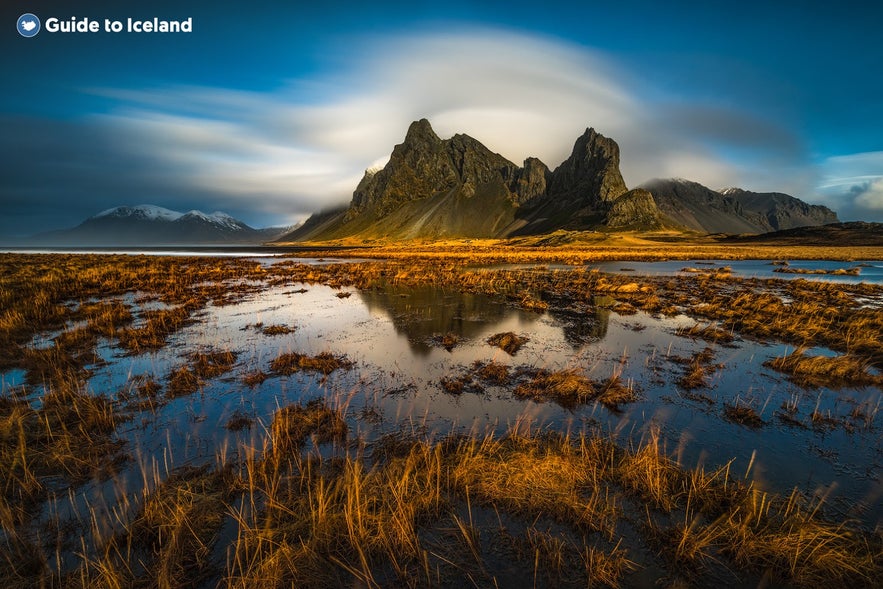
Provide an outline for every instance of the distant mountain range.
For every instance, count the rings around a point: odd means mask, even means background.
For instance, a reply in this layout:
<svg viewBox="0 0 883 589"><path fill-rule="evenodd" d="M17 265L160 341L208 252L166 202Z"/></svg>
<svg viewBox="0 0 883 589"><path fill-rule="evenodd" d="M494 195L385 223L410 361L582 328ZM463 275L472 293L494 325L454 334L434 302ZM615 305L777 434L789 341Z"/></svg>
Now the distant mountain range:
<svg viewBox="0 0 883 589"><path fill-rule="evenodd" d="M183 213L152 205L115 207L96 214L75 227L38 234L28 239L28 243L40 245L56 246L179 245L212 244L256 244L274 240L281 235L291 231L291 227L255 229L227 214L220 212L208 214L195 210Z"/></svg>
<svg viewBox="0 0 883 589"><path fill-rule="evenodd" d="M559 229L630 230L680 229L706 233L754 233L837 222L837 214L823 206L812 205L781 193L755 193L733 188L719 192L686 180L654 180L629 191L619 170L620 158L618 143L588 128L576 141L570 156L553 171L537 158L526 158L521 168L467 135L458 134L442 141L425 118L411 124L402 143L394 147L389 162L379 171L367 171L354 191L350 205L314 214L300 227L280 237L279 242L349 238L390 238L501 237L545 233Z"/></svg>
<svg viewBox="0 0 883 589"><path fill-rule="evenodd" d="M731 188L715 191L698 183L682 179L657 179L640 185L652 194L659 209L674 225L705 233L763 233L800 227L821 225L839 222L836 213L824 206L808 204L792 196L780 193L757 193L735 188Z"/></svg>

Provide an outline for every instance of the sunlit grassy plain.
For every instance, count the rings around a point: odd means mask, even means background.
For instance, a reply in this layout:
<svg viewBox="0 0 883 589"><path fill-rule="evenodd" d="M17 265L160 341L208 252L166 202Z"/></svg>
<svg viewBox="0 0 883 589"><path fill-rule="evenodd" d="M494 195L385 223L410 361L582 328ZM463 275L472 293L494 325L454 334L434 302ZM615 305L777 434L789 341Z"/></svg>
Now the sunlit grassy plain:
<svg viewBox="0 0 883 589"><path fill-rule="evenodd" d="M859 299L883 300L883 286L737 278L719 269L670 278L596 273L580 266L590 261L684 259L883 259L882 248L725 246L706 240L659 242L636 236L557 236L521 240L362 245L342 251L317 250L315 255L359 258L345 264L307 265L290 258L266 267L244 259L99 255L0 255L0 370L25 369L25 383L0 397L0 578L5 586L137 587L440 586L628 586L661 578L670 586L776 583L797 586L875 586L883 576L882 531L831 518L821 497L799 492L777 497L753 485L749 472L733 472L729 463L696 468L678 463L656 431L625 443L590 433L548 432L518 422L505 435L477 434L428 439L408 429L371 441L359 440L346 422L354 414L344 395L328 388L326 398L282 407L262 425L262 442L214 465L145 471L143 492L104 516L96 509L75 524L57 518L35 524L46 503L92 479L106 480L137 459L113 432L128 419L146 419L168 399L195 393L201 383L230 371L238 359L228 350L184 352L185 365L170 375L133 381L125 391L92 391L87 383L99 341L111 341L131 355L158 349L209 305L227 305L270 286L308 283L363 289L382 282L404 285L432 284L500 297L530 312L606 294L616 313L688 314L698 325L681 335L718 343L733 335L788 342L802 349L769 365L797 381L879 387L883 356L883 311L859 303ZM470 374L450 377L512 383L514 396L556 400L564 406L609 398L611 407L630 402L630 386L615 380L595 383L575 373L538 371L516 376L492 365L475 365ZM305 371L319 379L354 366L347 358L332 351L314 356L295 352L280 355L269 364L274 377ZM701 389L713 356L699 354L684 360L683 387ZM483 263L566 264L573 268L481 269ZM820 358L805 353L810 346L828 346L837 356ZM251 372L244 377L244 388L271 376ZM52 334L49 346L32 345L39 334ZM322 443L338 448L329 455L314 451ZM752 419L734 405L733 419ZM145 311L139 306L156 301L164 305ZM877 409L863 408L869 420Z"/></svg>

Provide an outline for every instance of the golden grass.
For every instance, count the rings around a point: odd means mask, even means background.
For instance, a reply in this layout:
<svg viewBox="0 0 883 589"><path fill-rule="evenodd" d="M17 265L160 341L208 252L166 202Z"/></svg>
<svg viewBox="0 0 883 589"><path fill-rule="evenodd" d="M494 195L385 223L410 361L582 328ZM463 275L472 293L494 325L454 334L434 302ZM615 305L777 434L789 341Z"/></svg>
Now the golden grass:
<svg viewBox="0 0 883 589"><path fill-rule="evenodd" d="M492 335L487 340L487 344L498 347L510 355L515 355L522 346L529 341L528 337L519 335L511 332L505 332Z"/></svg>
<svg viewBox="0 0 883 589"><path fill-rule="evenodd" d="M0 398L0 496L0 518L5 530L7 525L15 526L26 519L30 509L48 496L51 491L81 483L94 476L106 476L114 473L114 468L126 459L122 443L112 438L116 425L125 419L117 412L112 401L106 397L86 394L76 389L51 390L44 395L42 405L35 409L28 400L11 397Z"/></svg>
<svg viewBox="0 0 883 589"><path fill-rule="evenodd" d="M347 425L340 413L328 407L322 399L313 399L304 405L298 404L289 405L280 409L274 414L270 434L273 451L278 455L282 455L296 451L303 447L311 436L315 439L316 443L325 443L335 441L345 442L348 429Z"/></svg>
<svg viewBox="0 0 883 589"><path fill-rule="evenodd" d="M295 329L286 325L278 324L280 325L271 325L262 327L261 331L264 335L271 336L284 335L292 333L296 330Z"/></svg>
<svg viewBox="0 0 883 589"><path fill-rule="evenodd" d="M595 397L596 391L594 382L572 370L551 372L544 370L535 370L529 381L519 384L514 391L515 398L531 399L538 402L553 401L566 408L571 408L588 403Z"/></svg>
<svg viewBox="0 0 883 589"><path fill-rule="evenodd" d="M689 359L677 357L673 359L684 366L684 373L678 381L679 386L689 391L694 389L705 388L709 386L707 379L708 375L721 368L721 366L712 364L714 357L714 351L710 348L706 348L701 351L694 353Z"/></svg>
<svg viewBox="0 0 883 589"><path fill-rule="evenodd" d="M35 507L52 493L112 471L125 456L112 434L123 416L110 398L85 393L86 369L100 338L115 339L132 353L160 347L207 304L227 304L255 287L303 282L364 289L383 280L402 285L431 283L470 292L504 296L517 305L591 303L600 292L616 297L612 308L687 314L713 321L722 331L836 349L863 366L867 376L883 362L883 318L877 309L862 308L854 299L883 294L877 286L749 280L703 275L669 278L607 276L586 270L466 270L462 262L545 260L577 264L630 251L653 256L667 254L667 248L622 242L622 246L502 251L496 244L461 244L448 252L436 246L416 247L417 252L383 252L389 261L316 267L286 261L263 270L246 261L98 256L0 256L0 367L27 368L29 382L48 386L41 405L11 395L0 399L0 474L4 481L0 517L5 541L0 546L0 575L20 586L173 586L197 583L214 574L226 587L430 585L481 578L493 582L493 559L487 554L488 528L470 518L472 502L528 528L522 535L534 561L507 563L534 579L561 579L571 554L580 554L583 585L628 585L629 555L654 547L676 573L686 569L702 583L707 569L719 566L797 586L872 586L883 574L881 540L847 521L829 522L820 504L798 495L776 497L729 478L729 468L686 471L667 455L657 434L626 450L604 439L511 432L505 437L451 437L438 441L399 439L394 450L361 456L358 445L334 449L334 458L305 457L306 440L345 442L349 432L341 413L318 401L279 409L267 431L267 450L259 457L242 448L241 478L226 468L181 470L144 495L140 509L113 514L123 533L94 552L82 549L82 567L63 580L48 570L46 550L20 531ZM615 378L600 384L575 373L526 372L491 363L472 366L468 385L514 383L523 396L549 401L558 392L565 399L619 403L635 392ZM181 367L184 390L228 371L236 362L235 353L208 351ZM273 373L288 374L302 370L325 374L352 366L348 360L325 353L314 357L292 353L273 360ZM625 507L645 514L656 543L630 538L623 549L616 536ZM427 538L451 521L463 553L454 561ZM224 518L238 534L226 563L209 562ZM821 372L819 361L803 354L781 364L800 376ZM792 250L730 248L731 256L798 257ZM137 396L155 400L161 387L153 380L131 384ZM27 345L32 336L60 330L60 334L43 350ZM689 371L714 368L701 355L684 362ZM136 293L135 305L95 299ZM542 531L537 522L552 520L567 536ZM152 297L167 306L152 312L137 308ZM824 423L826 415L815 411L812 423ZM815 249L806 254L823 256L828 250ZM266 374L254 373L256 385Z"/></svg>
<svg viewBox="0 0 883 589"><path fill-rule="evenodd" d="M836 388L844 386L883 386L883 376L870 372L871 364L868 359L851 355L825 356L808 356L804 348L799 348L790 354L767 361L764 365L789 375L792 380L804 386L822 386L832 388Z"/></svg>
<svg viewBox="0 0 883 589"><path fill-rule="evenodd" d="M344 356L335 356L329 352L322 352L315 356L293 352L291 353L283 353L272 361L270 367L273 372L283 375L291 375L301 371L316 372L327 375L336 370L349 370L354 364Z"/></svg>
<svg viewBox="0 0 883 589"><path fill-rule="evenodd" d="M620 405L636 401L637 397L633 385L623 383L619 376L615 375L603 382L598 383L580 374L574 370L552 371L523 368L519 370L520 375L529 377L515 387L513 393L516 398L529 399L539 402L553 401L565 408L572 409L578 406L596 401L614 411L619 409Z"/></svg>
<svg viewBox="0 0 883 589"><path fill-rule="evenodd" d="M704 325L698 323L688 328L684 327L676 329L676 334L680 336L705 340L714 343L720 343L718 342L729 343L735 339L731 332L720 328L712 324Z"/></svg>
<svg viewBox="0 0 883 589"><path fill-rule="evenodd" d="M481 584L499 585L498 575L551 585L629 586L634 556L648 549L659 552L669 572L704 586L722 566L751 581L763 578L798 587L833 586L872 587L883 571L880 539L847 523L829 523L822 515L821 504L797 494L781 498L730 478L728 465L713 471L683 469L667 455L657 431L629 450L602 438L514 430L503 436L450 436L434 442L398 435L380 441L370 461L358 449L330 459L302 453L306 439L343 441L346 432L340 413L318 400L277 411L263 455L248 455L239 467L180 467L147 493L120 534L109 537L97 554L85 558L81 567L64 578L66 586L185 586L216 579L225 587L451 586L481 579ZM0 550L0 568L20 585L52 579L39 548L17 540ZM625 505L644 513L644 535L620 537ZM225 562L212 559L223 523L232 523L235 535ZM473 518L476 507L496 516L492 525Z"/></svg>
<svg viewBox="0 0 883 589"><path fill-rule="evenodd" d="M803 246L764 244L719 243L711 238L659 233L655 234L578 232L558 231L549 235L502 239L477 239L419 240L388 242L378 241L366 244L361 240L344 240L316 243L316 252L305 251L299 254L305 257L321 257L327 254L326 247L330 245L345 245L351 247L335 254L355 258L404 260L412 261L440 260L473 263L561 263L575 265L601 261L617 261L692 260L696 259L717 260L759 259L764 260L803 259L832 260L883 259L883 247L821 246ZM310 243L297 243L296 245L309 248Z"/></svg>

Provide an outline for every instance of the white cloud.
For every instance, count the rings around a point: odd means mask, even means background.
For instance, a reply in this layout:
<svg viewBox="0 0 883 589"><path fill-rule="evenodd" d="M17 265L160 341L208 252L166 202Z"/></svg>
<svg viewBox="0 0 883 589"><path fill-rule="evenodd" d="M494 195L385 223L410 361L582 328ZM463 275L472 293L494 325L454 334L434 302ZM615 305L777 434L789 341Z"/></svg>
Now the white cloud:
<svg viewBox="0 0 883 589"><path fill-rule="evenodd" d="M883 211L883 178L878 178L868 184L867 188L856 197L855 203L862 207L879 211Z"/></svg>
<svg viewBox="0 0 883 589"><path fill-rule="evenodd" d="M839 212L842 219L876 220L883 221L883 151L873 151L829 157L822 163L823 177L818 189L821 200Z"/></svg>
<svg viewBox="0 0 883 589"><path fill-rule="evenodd" d="M442 138L463 131L515 162L536 155L553 168L569 154L575 139L588 125L617 140L621 145L623 174L630 187L653 177L685 176L713 187L736 185L758 189L796 189L781 179L779 171L793 165L796 138L748 114L672 100L664 104L642 101L643 91L622 65L600 52L556 40L501 30L470 29L457 32L435 32L380 39L364 39L346 48L340 69L320 79L296 81L274 92L259 93L219 88L178 87L147 91L93 90L118 101L118 108L105 120L124 132L126 149L142 149L164 160L180 181L219 194L219 203L249 201L249 206L288 218L348 200L363 170L383 163L412 120L426 116ZM689 113L692 107L703 110L701 125L686 126L676 113ZM740 158L724 155L732 145L746 152L756 149L764 157Z"/></svg>

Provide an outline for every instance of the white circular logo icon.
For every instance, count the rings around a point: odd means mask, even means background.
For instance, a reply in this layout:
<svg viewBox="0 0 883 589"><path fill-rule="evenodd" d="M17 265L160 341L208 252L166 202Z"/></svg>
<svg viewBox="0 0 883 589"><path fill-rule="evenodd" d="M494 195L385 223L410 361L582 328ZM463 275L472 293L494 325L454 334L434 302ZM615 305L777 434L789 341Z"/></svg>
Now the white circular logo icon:
<svg viewBox="0 0 883 589"><path fill-rule="evenodd" d="M40 20L36 15L29 13L25 13L18 18L17 27L18 32L24 37L35 37L40 30L41 26Z"/></svg>

